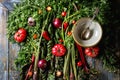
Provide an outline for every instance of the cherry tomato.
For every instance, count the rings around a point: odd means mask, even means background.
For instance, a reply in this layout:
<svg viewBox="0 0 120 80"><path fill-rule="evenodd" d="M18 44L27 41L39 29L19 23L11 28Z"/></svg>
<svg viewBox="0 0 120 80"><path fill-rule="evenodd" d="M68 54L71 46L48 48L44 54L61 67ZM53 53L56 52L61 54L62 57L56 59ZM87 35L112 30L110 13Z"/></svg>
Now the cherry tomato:
<svg viewBox="0 0 120 80"><path fill-rule="evenodd" d="M27 33L25 29L22 28L20 29L15 33L14 38L16 42L23 42L25 40Z"/></svg>
<svg viewBox="0 0 120 80"><path fill-rule="evenodd" d="M63 11L61 14L61 16L65 17L67 13L68 12Z"/></svg>
<svg viewBox="0 0 120 80"><path fill-rule="evenodd" d="M67 33L68 36L71 36L72 34L71 30L70 32L69 30Z"/></svg>
<svg viewBox="0 0 120 80"><path fill-rule="evenodd" d="M78 61L77 64L78 67L81 67L82 66L82 62L80 61Z"/></svg>
<svg viewBox="0 0 120 80"><path fill-rule="evenodd" d="M66 51L66 49L63 44L55 44L53 48L52 49L52 54L58 57L60 57L64 55L65 55Z"/></svg>
<svg viewBox="0 0 120 80"><path fill-rule="evenodd" d="M88 56L92 57L96 57L99 53L99 47L88 47L90 48L85 48L85 54Z"/></svg>
<svg viewBox="0 0 120 80"><path fill-rule="evenodd" d="M30 77L31 77L33 73L30 71L26 74Z"/></svg>
<svg viewBox="0 0 120 80"><path fill-rule="evenodd" d="M38 14L41 14L42 12L42 10L38 10Z"/></svg>
<svg viewBox="0 0 120 80"><path fill-rule="evenodd" d="M63 41L63 39L59 39L59 42L62 43Z"/></svg>
<svg viewBox="0 0 120 80"><path fill-rule="evenodd" d="M51 6L47 6L46 9L47 11L51 11L52 10Z"/></svg>
<svg viewBox="0 0 120 80"><path fill-rule="evenodd" d="M33 37L33 39L37 39L37 34L34 34Z"/></svg>
<svg viewBox="0 0 120 80"><path fill-rule="evenodd" d="M66 30L69 25L69 23L68 22L64 22L63 25L64 30Z"/></svg>
<svg viewBox="0 0 120 80"><path fill-rule="evenodd" d="M74 20L73 19L72 24L75 24L77 22Z"/></svg>

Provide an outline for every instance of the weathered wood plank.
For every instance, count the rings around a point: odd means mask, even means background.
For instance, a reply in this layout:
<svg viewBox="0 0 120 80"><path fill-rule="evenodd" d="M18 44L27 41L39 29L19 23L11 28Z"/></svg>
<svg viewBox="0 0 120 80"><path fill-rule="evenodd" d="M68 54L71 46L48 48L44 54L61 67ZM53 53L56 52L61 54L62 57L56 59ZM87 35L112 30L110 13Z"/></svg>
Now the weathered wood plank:
<svg viewBox="0 0 120 80"><path fill-rule="evenodd" d="M14 59L17 58L17 53L19 50L19 49L18 45L9 43L9 69L8 67L9 71L9 76L10 80L19 80L18 76L19 78L19 73L20 72L16 71L14 63Z"/></svg>
<svg viewBox="0 0 120 80"><path fill-rule="evenodd" d="M0 4L0 69L1 67L0 74L0 80L8 80L8 41L6 35L6 28L7 14L7 9L6 8L1 5L3 4Z"/></svg>

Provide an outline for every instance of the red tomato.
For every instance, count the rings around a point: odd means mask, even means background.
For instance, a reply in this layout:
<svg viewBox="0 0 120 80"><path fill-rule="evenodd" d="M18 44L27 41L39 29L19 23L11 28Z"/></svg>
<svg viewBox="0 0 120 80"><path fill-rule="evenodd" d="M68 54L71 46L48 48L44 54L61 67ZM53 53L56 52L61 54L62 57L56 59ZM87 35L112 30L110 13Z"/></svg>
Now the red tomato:
<svg viewBox="0 0 120 80"><path fill-rule="evenodd" d="M64 17L65 17L67 13L67 12L64 11L60 14Z"/></svg>
<svg viewBox="0 0 120 80"><path fill-rule="evenodd" d="M34 34L33 37L33 39L37 39L37 34Z"/></svg>
<svg viewBox="0 0 120 80"><path fill-rule="evenodd" d="M68 36L71 36L72 34L71 30L70 32L69 30L67 33Z"/></svg>
<svg viewBox="0 0 120 80"><path fill-rule="evenodd" d="M64 41L61 39L59 39L59 42L62 43Z"/></svg>
<svg viewBox="0 0 120 80"><path fill-rule="evenodd" d="M55 44L53 48L52 49L52 54L58 57L59 57L63 56L66 52L66 47L65 49L64 45L60 44Z"/></svg>
<svg viewBox="0 0 120 80"><path fill-rule="evenodd" d="M85 54L88 56L92 57L96 57L99 53L99 47L88 47L90 48L85 48Z"/></svg>
<svg viewBox="0 0 120 80"><path fill-rule="evenodd" d="M82 66L82 62L80 60L78 63L77 61L77 66L80 67Z"/></svg>
<svg viewBox="0 0 120 80"><path fill-rule="evenodd" d="M73 19L72 24L75 24L77 22L74 20Z"/></svg>
<svg viewBox="0 0 120 80"><path fill-rule="evenodd" d="M27 33L25 29L22 28L20 29L15 33L14 37L15 41L19 42L23 42L25 40Z"/></svg>
<svg viewBox="0 0 120 80"><path fill-rule="evenodd" d="M68 22L64 22L63 25L64 30L66 30L69 25L69 23Z"/></svg>

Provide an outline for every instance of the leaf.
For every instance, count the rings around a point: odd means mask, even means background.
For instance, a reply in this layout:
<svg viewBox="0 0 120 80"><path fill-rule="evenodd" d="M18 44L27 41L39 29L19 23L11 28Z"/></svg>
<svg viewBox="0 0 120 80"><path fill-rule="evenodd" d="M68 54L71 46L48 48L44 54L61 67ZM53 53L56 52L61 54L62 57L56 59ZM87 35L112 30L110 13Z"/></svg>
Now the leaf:
<svg viewBox="0 0 120 80"><path fill-rule="evenodd" d="M50 74L47 79L48 80L55 80L55 75Z"/></svg>

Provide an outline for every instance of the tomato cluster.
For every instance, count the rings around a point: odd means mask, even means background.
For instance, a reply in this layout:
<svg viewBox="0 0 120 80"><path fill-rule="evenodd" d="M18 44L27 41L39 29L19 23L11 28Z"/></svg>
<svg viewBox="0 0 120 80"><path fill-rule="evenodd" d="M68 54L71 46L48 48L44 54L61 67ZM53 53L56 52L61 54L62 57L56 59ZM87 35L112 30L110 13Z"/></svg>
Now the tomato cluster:
<svg viewBox="0 0 120 80"><path fill-rule="evenodd" d="M90 48L85 48L85 54L88 56L92 57L96 57L99 53L99 47L88 47Z"/></svg>

